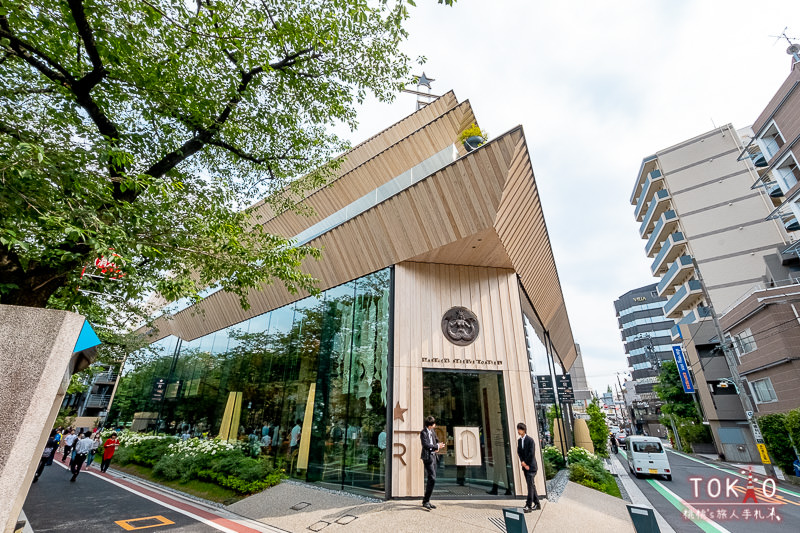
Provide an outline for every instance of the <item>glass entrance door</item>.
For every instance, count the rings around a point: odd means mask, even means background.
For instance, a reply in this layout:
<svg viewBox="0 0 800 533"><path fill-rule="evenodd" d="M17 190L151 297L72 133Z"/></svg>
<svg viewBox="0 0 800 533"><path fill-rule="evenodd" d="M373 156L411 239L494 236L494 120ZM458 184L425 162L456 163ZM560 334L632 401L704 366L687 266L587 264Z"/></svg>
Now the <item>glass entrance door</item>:
<svg viewBox="0 0 800 533"><path fill-rule="evenodd" d="M439 496L450 496L491 495L506 496L514 493L510 445L502 374L497 372L442 371L426 370L423 374L423 403L425 416L432 415L437 419L437 437L447 446L441 451L435 489L435 494Z"/></svg>

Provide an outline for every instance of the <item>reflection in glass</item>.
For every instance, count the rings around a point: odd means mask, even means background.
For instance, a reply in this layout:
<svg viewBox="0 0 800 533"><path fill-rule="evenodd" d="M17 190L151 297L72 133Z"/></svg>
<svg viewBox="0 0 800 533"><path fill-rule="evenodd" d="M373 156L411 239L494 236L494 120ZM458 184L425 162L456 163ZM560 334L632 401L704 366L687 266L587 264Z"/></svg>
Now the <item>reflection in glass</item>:
<svg viewBox="0 0 800 533"><path fill-rule="evenodd" d="M230 393L241 393L241 408L234 437L250 443L251 452L283 463L291 477L335 486L372 491L384 491L386 442L386 418L390 305L390 271L386 269L210 334L180 345L177 360L173 357L178 340L172 336L152 345L154 354L123 375L118 396L125 400L114 403L120 420L131 421L137 412L161 413L161 421L149 420L145 425L152 430L158 423L160 431L202 438L218 436ZM161 377L168 381L174 394L159 404L150 398L151 385Z"/></svg>

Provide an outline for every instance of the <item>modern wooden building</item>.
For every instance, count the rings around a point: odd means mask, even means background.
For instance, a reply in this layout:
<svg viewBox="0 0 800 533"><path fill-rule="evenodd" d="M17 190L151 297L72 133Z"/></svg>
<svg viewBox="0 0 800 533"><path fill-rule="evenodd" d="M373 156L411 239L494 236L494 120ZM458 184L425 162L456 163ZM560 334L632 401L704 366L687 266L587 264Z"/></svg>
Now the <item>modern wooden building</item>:
<svg viewBox="0 0 800 533"><path fill-rule="evenodd" d="M303 268L318 279L322 295L291 294L280 284L267 285L250 295L251 309L242 310L237 296L217 291L195 306L159 319L153 345L165 355L124 378L120 388L128 400L128 412L163 412L158 423L164 431L234 435L287 460L292 476L338 488L384 494L388 497L421 497L424 480L419 433L426 415L437 417L440 440L445 443L436 496L464 497L526 493L516 453L516 423L525 422L535 439L538 435L528 345L543 343L564 370L569 370L577 355L523 129L520 125L469 152L457 140L460 132L476 121L469 101L459 103L452 91L350 150L334 181L304 198L315 214L270 213L267 204L259 206L266 230L322 249L322 260L309 260ZM158 406L152 401L152 383L163 378L167 386ZM543 467L537 477L538 492L545 493ZM537 333L526 338L526 319Z"/></svg>

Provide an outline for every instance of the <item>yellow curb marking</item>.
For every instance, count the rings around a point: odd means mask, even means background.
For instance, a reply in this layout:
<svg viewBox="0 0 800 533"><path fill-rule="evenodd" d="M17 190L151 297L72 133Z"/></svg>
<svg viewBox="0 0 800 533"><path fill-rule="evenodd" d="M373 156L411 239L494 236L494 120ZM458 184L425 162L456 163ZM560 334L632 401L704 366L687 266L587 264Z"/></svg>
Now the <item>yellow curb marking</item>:
<svg viewBox="0 0 800 533"><path fill-rule="evenodd" d="M174 524L174 522L162 516L158 515L154 516L132 519L115 521L116 524L126 530L137 530L168 525ZM147 520L158 520L160 523L138 526L133 525L132 522L146 521Z"/></svg>

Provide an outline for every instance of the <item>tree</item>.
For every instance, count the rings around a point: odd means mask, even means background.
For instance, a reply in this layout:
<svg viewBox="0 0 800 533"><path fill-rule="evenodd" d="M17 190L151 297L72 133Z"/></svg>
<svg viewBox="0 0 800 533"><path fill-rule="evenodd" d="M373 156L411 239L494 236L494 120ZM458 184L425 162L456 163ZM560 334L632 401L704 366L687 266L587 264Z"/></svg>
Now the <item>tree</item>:
<svg viewBox="0 0 800 533"><path fill-rule="evenodd" d="M599 400L595 397L587 407L586 413L591 417L587 423L589 429L591 438L596 454L602 457L608 457L607 443L609 438L609 429L604 416L600 408Z"/></svg>
<svg viewBox="0 0 800 533"><path fill-rule="evenodd" d="M342 161L330 159L348 146L327 129L333 124L357 125L355 108L369 93L386 102L410 79L410 58L398 50L406 36L407 0L329 0L234 2L219 0L36 0L0 1L0 267L0 303L79 310L102 323L135 321L153 310L128 305L157 294L169 301L185 297L198 300L202 289L213 285L236 294L247 308L247 293L277 279L293 291L315 291L314 280L300 269L304 259L319 256L319 252L263 230L264 220L297 205L305 190L326 184ZM108 309L125 307L130 315L110 317Z"/></svg>
<svg viewBox="0 0 800 533"><path fill-rule="evenodd" d="M661 412L667 415L673 415L681 419L699 422L700 418L694 401L690 394L685 393L682 386L676 363L672 361L664 361L662 365L658 383L654 386L654 390L657 394L660 400L664 403L661 408Z"/></svg>

